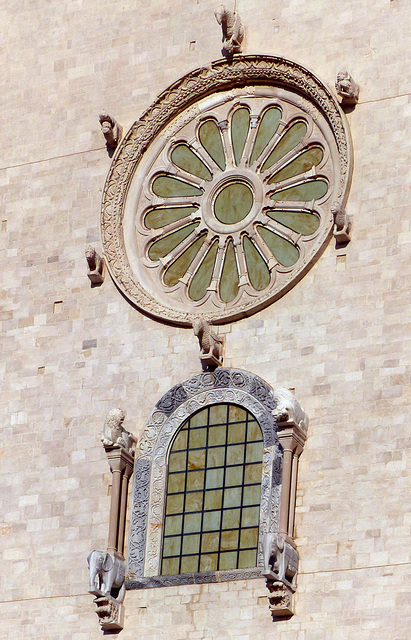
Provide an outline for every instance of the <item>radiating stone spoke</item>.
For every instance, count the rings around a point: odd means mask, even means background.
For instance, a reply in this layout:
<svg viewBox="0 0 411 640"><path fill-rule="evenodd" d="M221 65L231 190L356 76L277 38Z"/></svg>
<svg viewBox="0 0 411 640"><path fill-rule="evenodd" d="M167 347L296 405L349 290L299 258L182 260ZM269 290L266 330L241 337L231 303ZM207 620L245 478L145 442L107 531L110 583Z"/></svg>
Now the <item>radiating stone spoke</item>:
<svg viewBox="0 0 411 640"><path fill-rule="evenodd" d="M258 168L262 167L269 156L278 142L283 132L287 125L286 121L280 120L277 130L270 141L260 155L256 160L255 163Z"/></svg>
<svg viewBox="0 0 411 640"><path fill-rule="evenodd" d="M165 267L169 265L172 262L188 248L195 240L202 231L197 226L188 237L181 242L173 249L163 258L159 258L160 262Z"/></svg>
<svg viewBox="0 0 411 640"><path fill-rule="evenodd" d="M159 229L152 229L150 235L153 241L153 242L187 225L187 223L191 220L199 219L201 216L199 212L201 210L197 210L196 215L191 215L171 223Z"/></svg>

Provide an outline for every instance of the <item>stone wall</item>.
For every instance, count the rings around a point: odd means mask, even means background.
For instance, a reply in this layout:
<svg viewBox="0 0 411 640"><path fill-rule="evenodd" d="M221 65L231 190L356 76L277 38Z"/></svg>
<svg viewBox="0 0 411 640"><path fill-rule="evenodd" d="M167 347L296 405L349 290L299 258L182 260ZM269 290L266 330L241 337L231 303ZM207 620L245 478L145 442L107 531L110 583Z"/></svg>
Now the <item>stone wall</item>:
<svg viewBox="0 0 411 640"><path fill-rule="evenodd" d="M92 242L101 252L99 233L100 198L110 161L97 118L103 107L127 129L163 89L186 72L220 57L221 37L210 0L192 2L81 0L57 2L3 0L0 7L3 129L0 167L1 335L1 541L0 614L3 640L90 640L102 637L88 586L86 557L92 549L106 547L111 476L99 437L107 410L119 404L127 413L125 426L139 436L156 401L173 385L199 370L198 343L189 329L166 326L139 313L123 298L107 274L104 285L92 288L86 274L85 245ZM409 193L410 67L406 57L411 17L407 0L363 0L274 3L263 0L238 0L238 8L246 28L245 53L268 53L296 59L332 87L338 70L347 68L361 87L360 102L349 115L356 166L347 210L354 218L351 244L337 251L333 240L313 268L286 296L256 315L219 328L226 337L226 365L250 370L274 386L292 387L310 417L309 435L300 465L295 538L301 557L294 618L273 623L268 610L264 580L178 587L129 592L126 598L126 624L119 638L213 640L276 637L281 640L356 639L405 640L409 635L410 568L409 467L410 344L409 283L411 279Z"/></svg>

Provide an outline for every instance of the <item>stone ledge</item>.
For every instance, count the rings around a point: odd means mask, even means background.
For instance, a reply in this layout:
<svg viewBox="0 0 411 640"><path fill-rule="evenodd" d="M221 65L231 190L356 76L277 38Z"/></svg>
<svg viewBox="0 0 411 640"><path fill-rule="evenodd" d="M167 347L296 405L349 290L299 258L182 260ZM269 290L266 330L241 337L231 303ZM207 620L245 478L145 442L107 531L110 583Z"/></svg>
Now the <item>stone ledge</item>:
<svg viewBox="0 0 411 640"><path fill-rule="evenodd" d="M216 583L237 580L244 580L249 579L262 578L261 568L252 568L248 569L240 569L225 571L219 571L173 575L134 578L126 580L126 590L132 590L182 585L187 584L195 584Z"/></svg>

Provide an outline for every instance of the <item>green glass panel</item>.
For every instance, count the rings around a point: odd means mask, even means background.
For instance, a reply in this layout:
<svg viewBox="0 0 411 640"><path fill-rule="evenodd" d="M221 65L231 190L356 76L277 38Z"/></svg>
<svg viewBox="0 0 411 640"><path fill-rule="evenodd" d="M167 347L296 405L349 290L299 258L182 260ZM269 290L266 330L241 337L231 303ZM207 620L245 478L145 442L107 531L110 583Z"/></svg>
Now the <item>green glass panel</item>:
<svg viewBox="0 0 411 640"><path fill-rule="evenodd" d="M223 475L224 469L209 469L207 472L206 489L219 488L223 486Z"/></svg>
<svg viewBox="0 0 411 640"><path fill-rule="evenodd" d="M232 443L245 442L246 426L246 422L242 422L237 424L228 424L228 433L227 442Z"/></svg>
<svg viewBox="0 0 411 640"><path fill-rule="evenodd" d="M178 557L176 558L164 558L162 564L162 575L171 575L178 574L179 566L179 559Z"/></svg>
<svg viewBox="0 0 411 640"><path fill-rule="evenodd" d="M235 111L232 117L231 126L231 136L234 154L235 162L238 165L241 159L248 133L250 121L249 112L246 108L240 108Z"/></svg>
<svg viewBox="0 0 411 640"><path fill-rule="evenodd" d="M203 531L219 531L220 527L221 515L221 511L219 510L217 511L213 511L204 513L203 520Z"/></svg>
<svg viewBox="0 0 411 640"><path fill-rule="evenodd" d="M241 501L242 487L236 487L234 488L226 488L224 491L224 508L237 507L241 505Z"/></svg>
<svg viewBox="0 0 411 640"><path fill-rule="evenodd" d="M227 448L227 465L234 465L243 463L244 457L244 445L232 445Z"/></svg>
<svg viewBox="0 0 411 640"><path fill-rule="evenodd" d="M201 531L201 513L193 513L185 516L184 521L183 533L193 533Z"/></svg>
<svg viewBox="0 0 411 640"><path fill-rule="evenodd" d="M224 224L234 224L244 219L250 211L253 205L253 195L249 187L243 183L238 182L227 185L219 192L214 202L214 213L217 219Z"/></svg>
<svg viewBox="0 0 411 640"><path fill-rule="evenodd" d="M215 571L217 570L218 555L216 554L211 554L213 555L207 554L209 555L201 555L200 560L200 572Z"/></svg>
<svg viewBox="0 0 411 640"><path fill-rule="evenodd" d="M222 505L222 495L223 493L221 489L213 490L205 492L204 509L221 509Z"/></svg>
<svg viewBox="0 0 411 640"><path fill-rule="evenodd" d="M245 486L243 492L243 505L254 505L260 503L261 493L261 488L260 484L255 484L257 485Z"/></svg>
<svg viewBox="0 0 411 640"><path fill-rule="evenodd" d="M167 516L165 520L165 525L164 532L165 536L176 535L181 534L182 528L182 515L175 516Z"/></svg>
<svg viewBox="0 0 411 640"><path fill-rule="evenodd" d="M238 422L245 421L246 419L246 411L240 407L239 407L235 405L230 405L229 408L229 422Z"/></svg>
<svg viewBox="0 0 411 640"><path fill-rule="evenodd" d="M246 551L239 551L239 559L238 568L247 568L256 566L257 550L248 550Z"/></svg>
<svg viewBox="0 0 411 640"><path fill-rule="evenodd" d="M239 281L234 248L233 243L230 239L228 243L221 277L219 291L221 300L227 303L232 301L236 297L238 292Z"/></svg>
<svg viewBox="0 0 411 640"><path fill-rule="evenodd" d="M224 445L226 441L226 426L220 425L222 426L215 426L209 428L209 438L208 442L209 446Z"/></svg>
<svg viewBox="0 0 411 640"><path fill-rule="evenodd" d="M253 443L251 444L247 444L246 451L246 463L253 462L261 462L262 458L263 450L262 443Z"/></svg>
<svg viewBox="0 0 411 640"><path fill-rule="evenodd" d="M290 151L295 148L304 136L307 130L307 126L304 122L298 121L291 125L291 126L280 139L267 159L262 166L262 171L264 171L273 165Z"/></svg>
<svg viewBox="0 0 411 640"><path fill-rule="evenodd" d="M323 180L316 180L308 181L295 186L286 188L271 195L271 199L278 201L288 201L309 202L321 198L327 193L328 187L327 183Z"/></svg>
<svg viewBox="0 0 411 640"><path fill-rule="evenodd" d="M202 510L203 506L203 494L202 490L197 492L188 493L186 494L185 511L188 512L193 512Z"/></svg>
<svg viewBox="0 0 411 640"><path fill-rule="evenodd" d="M188 295L192 300L197 301L201 300L206 294L211 281L218 247L218 241L215 241L210 247L191 281L188 291Z"/></svg>
<svg viewBox="0 0 411 640"><path fill-rule="evenodd" d="M244 484L254 484L261 481L262 473L262 467L261 463L259 464L247 464L245 468L244 480Z"/></svg>
<svg viewBox="0 0 411 640"><path fill-rule="evenodd" d="M318 216L313 213L296 211L289 211L271 210L266 212L269 217L279 222L283 225L294 231L303 235L310 235L319 229L320 221Z"/></svg>
<svg viewBox="0 0 411 640"><path fill-rule="evenodd" d="M178 433L176 437L172 446L172 450L175 451L179 450L183 450L187 448L187 434L188 434L187 430L184 426Z"/></svg>
<svg viewBox="0 0 411 640"><path fill-rule="evenodd" d="M262 434L261 429L259 425L256 421L253 420L248 422L248 440L250 441L257 440L255 441L260 440L262 441Z"/></svg>
<svg viewBox="0 0 411 640"><path fill-rule="evenodd" d="M244 549L245 548L256 548L258 544L258 528L252 528L250 529L242 529L240 536L240 548Z"/></svg>
<svg viewBox="0 0 411 640"><path fill-rule="evenodd" d="M212 174L196 154L185 144L179 144L172 150L171 158L174 164L187 172L209 182L212 178Z"/></svg>
<svg viewBox="0 0 411 640"><path fill-rule="evenodd" d="M190 418L190 426L193 427L202 426L207 425L207 409L203 409L195 414Z"/></svg>
<svg viewBox="0 0 411 640"><path fill-rule="evenodd" d="M230 550L238 548L238 529L233 531L223 531L221 534L221 542L220 544L221 550Z"/></svg>
<svg viewBox="0 0 411 640"><path fill-rule="evenodd" d="M209 425L225 424L227 419L227 405L223 404L218 405L212 405L209 410Z"/></svg>
<svg viewBox="0 0 411 640"><path fill-rule="evenodd" d="M218 448L209 449L208 453L207 462L207 467L210 468L222 466L224 465L225 455L225 447L216 447Z"/></svg>
<svg viewBox="0 0 411 640"><path fill-rule="evenodd" d="M310 170L313 166L317 166L321 161L323 157L323 150L319 147L313 147L306 150L289 163L287 166L272 176L268 182L269 184L287 179L303 173Z"/></svg>
<svg viewBox="0 0 411 640"><path fill-rule="evenodd" d="M226 469L225 484L226 487L234 486L242 484L243 472L243 465L238 467L230 467Z"/></svg>
<svg viewBox="0 0 411 640"><path fill-rule="evenodd" d="M219 539L220 535L219 531L215 531L217 532L204 533L202 537L201 548L201 552L213 552L218 551L219 545Z"/></svg>
<svg viewBox="0 0 411 640"><path fill-rule="evenodd" d="M240 525L240 521L241 509L229 509L223 512L223 518L222 529L237 529Z"/></svg>
<svg viewBox="0 0 411 640"><path fill-rule="evenodd" d="M243 508L242 513L242 527L254 526L258 525L259 519L259 507L249 507Z"/></svg>
<svg viewBox="0 0 411 640"><path fill-rule="evenodd" d="M184 491L185 485L185 473L180 473L176 474L169 474L168 487L168 493L179 493Z"/></svg>
<svg viewBox="0 0 411 640"><path fill-rule="evenodd" d="M189 441L190 445L190 448L194 448L205 447L206 443L207 435L207 431L206 427L202 428L196 428L190 430L190 437Z"/></svg>
<svg viewBox="0 0 411 640"><path fill-rule="evenodd" d="M220 130L216 123L212 120L208 120L201 124L199 131L199 138L202 145L209 155L220 168L221 170L225 170L226 165L224 149L222 143Z"/></svg>
<svg viewBox="0 0 411 640"><path fill-rule="evenodd" d="M186 451L181 451L177 452L171 451L169 459L169 472L180 471L184 471L186 464Z"/></svg>
<svg viewBox="0 0 411 640"><path fill-rule="evenodd" d="M164 549L163 553L164 557L171 556L175 556L180 554L181 546L181 536L166 538L164 540Z"/></svg>
<svg viewBox="0 0 411 640"><path fill-rule="evenodd" d="M183 537L182 553L185 555L190 554L194 554L199 553L200 541L200 534L195 534L193 535L187 535Z"/></svg>
<svg viewBox="0 0 411 640"><path fill-rule="evenodd" d="M154 261L164 257L178 246L183 240L189 236L200 223L200 221L198 221L185 226L170 234L154 242L151 246L148 253L149 258Z"/></svg>
<svg viewBox="0 0 411 640"><path fill-rule="evenodd" d="M270 273L266 263L257 249L248 236L243 236L243 245L244 251L250 283L256 290L260 291L266 288L270 282Z"/></svg>
<svg viewBox="0 0 411 640"><path fill-rule="evenodd" d="M205 466L205 455L206 449L201 449L199 450L190 450L188 456L188 469L203 469Z"/></svg>
<svg viewBox="0 0 411 640"><path fill-rule="evenodd" d="M193 556L183 556L181 560L181 569L180 573L182 574L191 573L197 573L198 571L198 565L199 557L200 556L197 555Z"/></svg>
<svg viewBox="0 0 411 640"><path fill-rule="evenodd" d="M277 130L281 117L281 109L274 107L267 110L264 114L260 122L255 140L253 149L250 160L250 165L258 158L269 142Z"/></svg>
<svg viewBox="0 0 411 640"><path fill-rule="evenodd" d="M173 286L183 277L205 240L206 232L201 235L168 267L164 275L164 283L168 286Z"/></svg>
<svg viewBox="0 0 411 640"><path fill-rule="evenodd" d="M285 239L272 232L266 228L259 226L257 230L279 263L287 267L293 265L298 259L299 255L298 248Z"/></svg>
<svg viewBox="0 0 411 640"><path fill-rule="evenodd" d="M182 556L181 567L181 573L196 573L198 570L198 556L184 556L183 558Z"/></svg>
<svg viewBox="0 0 411 640"><path fill-rule="evenodd" d="M188 471L187 476L187 491L193 491L203 489L204 483L204 471Z"/></svg>
<svg viewBox="0 0 411 640"><path fill-rule="evenodd" d="M237 560L237 552L225 552L220 554L219 570L225 570L232 569L236 568Z"/></svg>
<svg viewBox="0 0 411 640"><path fill-rule="evenodd" d="M188 216L197 210L199 207L177 207L173 208L159 208L150 210L145 216L144 221L145 226L150 229L155 229L163 227L176 221Z"/></svg>
<svg viewBox="0 0 411 640"><path fill-rule="evenodd" d="M167 198L190 196L197 196L202 195L203 191L195 186L174 177L166 175L168 176L160 176L155 179L152 185L152 190L156 196Z"/></svg>
<svg viewBox="0 0 411 640"><path fill-rule="evenodd" d="M169 495L167 498L166 514L170 514L181 513L183 510L183 501L184 497L181 493L181 495Z"/></svg>

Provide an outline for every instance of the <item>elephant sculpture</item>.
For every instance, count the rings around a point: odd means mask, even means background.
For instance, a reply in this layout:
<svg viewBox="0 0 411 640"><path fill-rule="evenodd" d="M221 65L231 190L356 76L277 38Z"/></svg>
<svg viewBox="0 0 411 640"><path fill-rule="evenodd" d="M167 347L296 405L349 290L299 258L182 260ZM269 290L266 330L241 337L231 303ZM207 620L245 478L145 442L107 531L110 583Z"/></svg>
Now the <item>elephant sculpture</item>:
<svg viewBox="0 0 411 640"><path fill-rule="evenodd" d="M264 565L263 575L270 579L271 578L278 580L290 587L293 591L295 590L299 556L297 551L292 545L285 541L283 537L274 532L263 534L262 542Z"/></svg>
<svg viewBox="0 0 411 640"><path fill-rule="evenodd" d="M104 595L109 595L120 603L123 601L125 593L125 563L118 558L106 552L94 550L89 555L87 559L89 570L89 592L99 596ZM112 594L112 589L115 589L115 595Z"/></svg>

